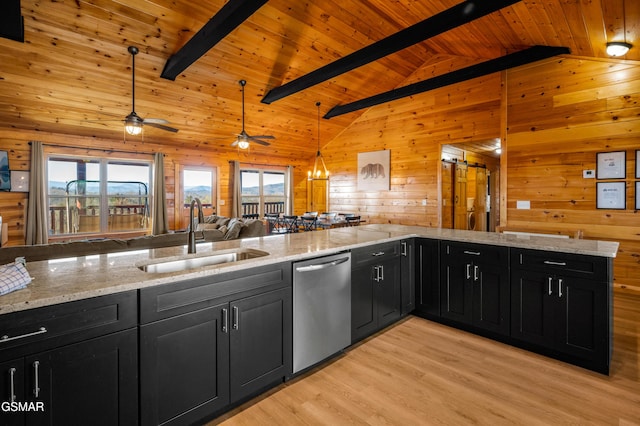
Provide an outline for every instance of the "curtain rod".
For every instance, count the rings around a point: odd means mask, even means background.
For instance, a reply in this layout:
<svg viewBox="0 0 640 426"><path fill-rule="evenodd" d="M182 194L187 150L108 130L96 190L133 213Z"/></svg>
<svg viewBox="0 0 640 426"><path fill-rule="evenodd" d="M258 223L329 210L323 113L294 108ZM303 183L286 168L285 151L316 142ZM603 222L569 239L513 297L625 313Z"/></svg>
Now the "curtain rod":
<svg viewBox="0 0 640 426"><path fill-rule="evenodd" d="M288 165L266 164L250 162L244 162L238 161L239 164L250 165L256 166L275 167L284 167L282 168L291 167ZM235 160L229 160L228 162L231 164L235 162Z"/></svg>
<svg viewBox="0 0 640 426"><path fill-rule="evenodd" d="M152 156L156 153L145 153L129 151L119 150L114 149L94 148L82 147L57 144L45 143L41 143L45 146L65 148L72 149L84 149L104 152L109 153L122 153L129 154L148 155ZM32 145L32 140L27 144Z"/></svg>

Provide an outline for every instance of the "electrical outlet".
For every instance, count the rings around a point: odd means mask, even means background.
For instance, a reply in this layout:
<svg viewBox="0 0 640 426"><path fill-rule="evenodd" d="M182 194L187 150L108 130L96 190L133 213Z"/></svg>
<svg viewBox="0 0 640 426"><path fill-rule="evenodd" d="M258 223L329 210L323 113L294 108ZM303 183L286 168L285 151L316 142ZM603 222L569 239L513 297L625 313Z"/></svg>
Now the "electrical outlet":
<svg viewBox="0 0 640 426"><path fill-rule="evenodd" d="M423 199L422 202L422 206L427 206L427 199Z"/></svg>
<svg viewBox="0 0 640 426"><path fill-rule="evenodd" d="M595 178L595 170L583 170L583 178Z"/></svg>

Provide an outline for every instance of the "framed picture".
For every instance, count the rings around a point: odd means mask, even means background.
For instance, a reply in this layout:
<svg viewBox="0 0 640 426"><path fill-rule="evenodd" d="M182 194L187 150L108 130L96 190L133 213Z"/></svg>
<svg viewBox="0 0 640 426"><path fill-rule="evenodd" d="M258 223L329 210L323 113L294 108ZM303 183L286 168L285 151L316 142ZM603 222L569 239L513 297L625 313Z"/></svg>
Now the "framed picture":
<svg viewBox="0 0 640 426"><path fill-rule="evenodd" d="M626 182L596 182L597 198L597 209L626 209Z"/></svg>
<svg viewBox="0 0 640 426"><path fill-rule="evenodd" d="M605 152L597 153L597 179L622 179L626 177L626 151L618 151L616 152Z"/></svg>
<svg viewBox="0 0 640 426"><path fill-rule="evenodd" d="M9 170L8 154L7 151L0 151L0 172L8 172Z"/></svg>
<svg viewBox="0 0 640 426"><path fill-rule="evenodd" d="M636 162L635 160L636 168L635 177L636 179L640 179L640 150L636 150Z"/></svg>
<svg viewBox="0 0 640 426"><path fill-rule="evenodd" d="M640 181L636 181L635 184L635 210L640 210Z"/></svg>
<svg viewBox="0 0 640 426"><path fill-rule="evenodd" d="M10 191L11 189L11 172L9 171L0 171L0 191Z"/></svg>
<svg viewBox="0 0 640 426"><path fill-rule="evenodd" d="M16 192L29 192L29 179L30 173L27 171L11 171L10 183L10 187L11 191Z"/></svg>
<svg viewBox="0 0 640 426"><path fill-rule="evenodd" d="M383 150L371 152L358 153L358 164L357 187L357 191L375 191L390 190L390 185L389 169L390 167L390 150Z"/></svg>

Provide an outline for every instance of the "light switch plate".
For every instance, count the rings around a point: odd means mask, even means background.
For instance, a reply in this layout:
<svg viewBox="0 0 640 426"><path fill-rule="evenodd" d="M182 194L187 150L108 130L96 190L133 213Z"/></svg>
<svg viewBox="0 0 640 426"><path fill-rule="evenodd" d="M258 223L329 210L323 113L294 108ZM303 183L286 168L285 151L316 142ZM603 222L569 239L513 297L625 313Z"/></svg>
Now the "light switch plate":
<svg viewBox="0 0 640 426"><path fill-rule="evenodd" d="M530 209L530 201L528 200L517 200L517 203L516 208L519 209Z"/></svg>

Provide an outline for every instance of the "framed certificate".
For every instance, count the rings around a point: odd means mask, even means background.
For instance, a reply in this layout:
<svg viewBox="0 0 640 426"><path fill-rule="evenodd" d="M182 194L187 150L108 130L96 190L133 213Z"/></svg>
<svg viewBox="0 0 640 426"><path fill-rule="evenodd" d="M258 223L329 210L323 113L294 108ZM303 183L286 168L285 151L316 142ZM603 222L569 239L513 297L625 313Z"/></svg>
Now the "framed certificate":
<svg viewBox="0 0 640 426"><path fill-rule="evenodd" d="M640 150L636 150L636 168L635 177L636 179L640 179Z"/></svg>
<svg viewBox="0 0 640 426"><path fill-rule="evenodd" d="M626 182L596 182L597 198L597 209L626 209Z"/></svg>
<svg viewBox="0 0 640 426"><path fill-rule="evenodd" d="M624 179L626 176L626 151L617 151L615 152L605 152L597 153L597 179Z"/></svg>
<svg viewBox="0 0 640 426"><path fill-rule="evenodd" d="M635 184L635 208L636 210L640 210L640 181L636 181Z"/></svg>

